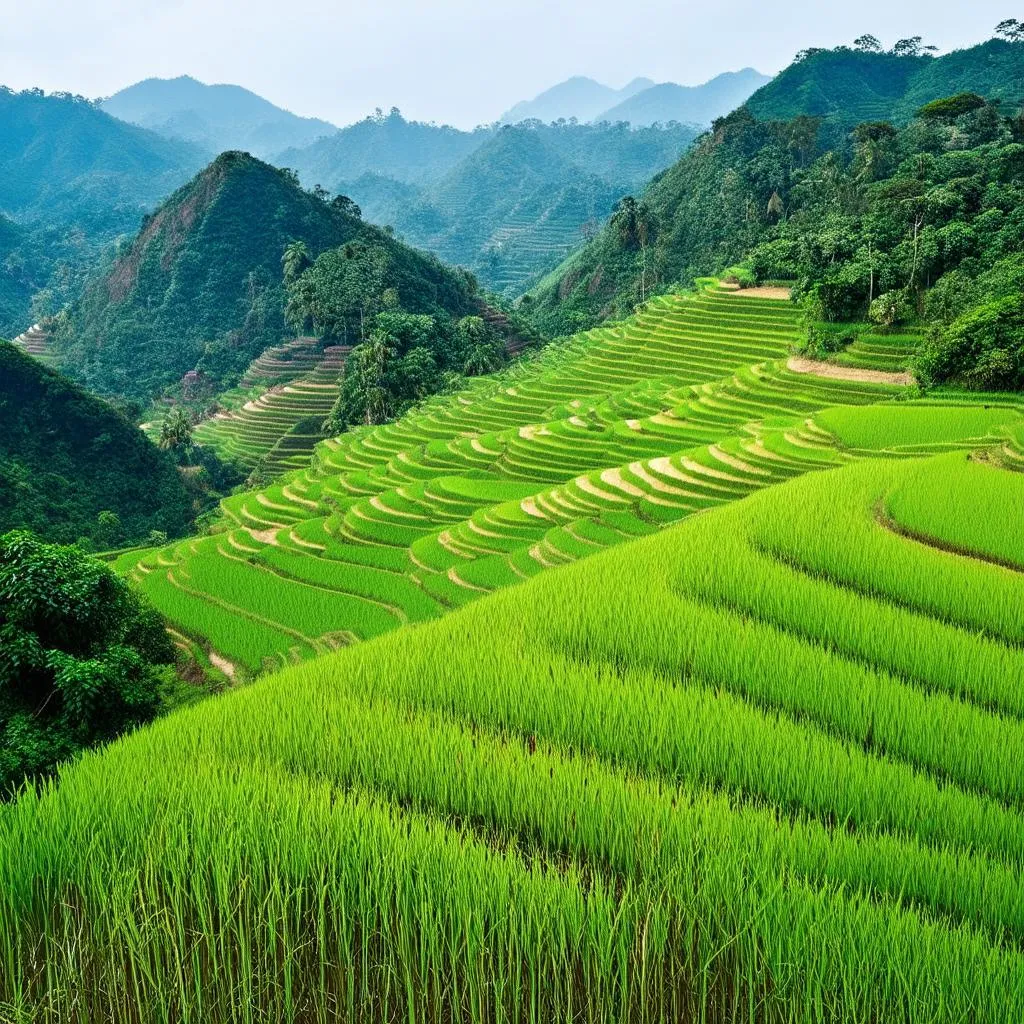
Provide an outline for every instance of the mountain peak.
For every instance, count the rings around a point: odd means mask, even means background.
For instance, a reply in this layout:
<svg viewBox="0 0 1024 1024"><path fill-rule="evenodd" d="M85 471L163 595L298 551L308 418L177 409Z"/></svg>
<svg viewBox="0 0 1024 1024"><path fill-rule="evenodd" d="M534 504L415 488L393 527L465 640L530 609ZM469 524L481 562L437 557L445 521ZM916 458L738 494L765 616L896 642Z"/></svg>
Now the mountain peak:
<svg viewBox="0 0 1024 1024"><path fill-rule="evenodd" d="M214 153L229 149L248 150L266 158L289 147L307 145L324 135L336 132L337 128L325 121L301 117L274 104L242 86L230 84L206 84L186 74L173 78L149 78L128 87L102 102L101 106L108 113L120 119L155 131L162 135L194 142Z"/></svg>

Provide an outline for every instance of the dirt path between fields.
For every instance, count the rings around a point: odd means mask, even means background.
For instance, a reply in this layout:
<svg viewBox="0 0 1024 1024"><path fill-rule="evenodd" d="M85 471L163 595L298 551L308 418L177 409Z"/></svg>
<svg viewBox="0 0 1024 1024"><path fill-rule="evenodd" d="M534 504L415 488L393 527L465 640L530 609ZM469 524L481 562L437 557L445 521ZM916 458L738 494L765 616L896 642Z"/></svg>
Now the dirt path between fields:
<svg viewBox="0 0 1024 1024"><path fill-rule="evenodd" d="M887 372L844 366L792 356L787 363L787 368L793 372L852 382L912 386L916 382L910 372Z"/></svg>

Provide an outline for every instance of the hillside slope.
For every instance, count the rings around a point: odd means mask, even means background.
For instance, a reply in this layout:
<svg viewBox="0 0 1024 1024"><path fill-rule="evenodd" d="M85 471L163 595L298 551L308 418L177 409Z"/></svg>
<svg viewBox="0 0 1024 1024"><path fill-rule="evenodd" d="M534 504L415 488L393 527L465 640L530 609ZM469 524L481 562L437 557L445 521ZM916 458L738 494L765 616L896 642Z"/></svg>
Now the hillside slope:
<svg viewBox="0 0 1024 1024"><path fill-rule="evenodd" d="M751 68L746 68L740 71L723 73L699 86L683 86L673 83L664 83L650 86L601 113L595 120L613 122L625 121L636 127L649 126L657 122L666 123L673 122L707 125L741 105L757 90L772 79Z"/></svg>
<svg viewBox="0 0 1024 1024"><path fill-rule="evenodd" d="M135 228L143 211L159 202L191 176L205 161L203 152L193 145L167 139L115 119L80 97L47 96L38 91L16 93L0 87L0 211L21 218L76 224L83 228L119 231Z"/></svg>
<svg viewBox="0 0 1024 1024"><path fill-rule="evenodd" d="M926 294L931 286L963 265L965 278L977 278L1019 249L1024 231L1016 211L1024 180L1018 154L1022 124L1014 107L969 97L966 111L928 110L902 127L872 121L851 133L844 118L854 107L851 99L842 116L810 117L815 105L791 89L786 103L767 107L766 100L783 96L782 87L805 76L804 64L825 66L850 59L855 67L873 69L871 79L880 92L888 79L874 72L894 68L901 84L890 92L888 111L908 86L902 75L909 68L938 66L941 59L843 52L807 56L701 138L677 163L653 180L630 215L623 214L540 283L530 305L538 327L553 335L626 313L653 291L728 268L748 257L753 277L799 280L801 294L817 293L826 306L820 318L837 321L866 318L869 303L884 292L908 293L906 303L931 320ZM989 44L967 52L970 76L941 83L955 93L988 67ZM1008 89L1009 67L1024 63L1024 44L997 44L992 52L1012 54L995 77ZM788 121L765 121L754 114L770 109L799 114ZM885 109L860 105L858 113L875 117ZM842 94L844 79L837 72L828 82ZM962 290L968 286L949 280L943 285Z"/></svg>
<svg viewBox="0 0 1024 1024"><path fill-rule="evenodd" d="M337 133L337 127L319 119L300 117L269 102L251 91L235 85L223 84L207 85L187 75L172 79L151 78L121 90L101 103L102 109L113 116L168 137L193 142L212 154L233 150L247 151L267 159L287 148L309 145L321 137Z"/></svg>
<svg viewBox="0 0 1024 1024"><path fill-rule="evenodd" d="M1022 459L1019 408L988 403L894 401L902 391L789 373L782 361L795 314L787 304L711 291L697 300L661 299L633 323L575 339L510 377L434 403L393 426L352 433L323 448L317 469L229 507L250 526L142 559L140 581L182 620L207 625L237 658L312 654L303 637L318 629L327 648L346 624L368 635L434 615L429 596L457 605L536 573L540 576L444 618L308 663L146 729L65 771L58 786L27 794L0 815L0 919L5 921L0 1000L47 1024L86 1006L104 1018L144 1002L174 1007L183 1020L230 1019L240 993L261 1017L397 1020L621 1020L951 1021L997 1024L1024 1015L1022 701L1024 576L986 559L1024 568L1024 549L1004 510L1024 501L1024 477L996 463ZM119 982L127 970L140 979L129 996Z"/></svg>
<svg viewBox="0 0 1024 1024"><path fill-rule="evenodd" d="M500 128L438 181L418 187L376 174L337 187L358 202L371 219L392 225L408 242L428 249L448 261L468 268L490 289L512 295L522 290L530 281L553 266L610 213L617 199L675 161L693 139L696 130L686 126L632 130L625 125L547 125L533 122Z"/></svg>
<svg viewBox="0 0 1024 1024"><path fill-rule="evenodd" d="M440 178L493 134L492 129L480 128L468 133L452 127L405 120L396 108L385 115L382 111L303 148L291 148L279 153L273 161L276 165L294 169L307 187L318 184L337 192L341 184L353 181L367 173L385 175L398 181L422 184Z"/></svg>
<svg viewBox="0 0 1024 1024"><path fill-rule="evenodd" d="M29 528L48 540L70 543L84 537L104 548L146 539L153 529L175 537L187 531L193 516L192 500L174 464L113 408L7 343L0 343L0 534L15 528ZM99 522L100 512L113 512L120 524Z"/></svg>
<svg viewBox="0 0 1024 1024"><path fill-rule="evenodd" d="M860 52L843 47L835 50L811 49L746 101L751 114L762 120L786 120L802 115L826 118L835 138L860 122L888 120L906 124L925 103L960 92L973 92L1012 104L1024 101L1024 45L994 38L980 45L938 56L900 56L887 52Z"/></svg>
<svg viewBox="0 0 1024 1024"><path fill-rule="evenodd" d="M462 392L430 398L392 424L354 429L319 446L311 467L260 491L226 499L222 533L129 563L147 594L181 631L202 639L243 672L384 632L406 621L420 621L541 572L810 470L840 465L866 446L858 439L845 444L823 410L911 399L904 375L882 376L882 383L823 378L788 367L789 350L799 336L798 310L791 303L710 289L694 297L659 297L636 319L559 343L491 378L480 378ZM991 434L995 445L1003 424L1021 423L1012 405L963 415L967 444ZM932 415L925 405L884 443L902 455L936 450L928 431L915 443L913 417Z"/></svg>
<svg viewBox="0 0 1024 1024"><path fill-rule="evenodd" d="M27 327L26 318L33 289L31 278L18 255L25 240L24 232L8 218L0 214L0 338L12 338Z"/></svg>
<svg viewBox="0 0 1024 1024"><path fill-rule="evenodd" d="M359 240L386 255L395 273L443 296L466 288L466 283L426 254L418 253L350 213L302 190L291 176L245 154L227 152L150 216L137 237L108 268L92 279L55 348L62 365L98 392L149 399L194 369L207 376L214 389L233 382L264 349L285 339L282 258L286 247L295 240L304 241L310 259L331 248Z"/></svg>

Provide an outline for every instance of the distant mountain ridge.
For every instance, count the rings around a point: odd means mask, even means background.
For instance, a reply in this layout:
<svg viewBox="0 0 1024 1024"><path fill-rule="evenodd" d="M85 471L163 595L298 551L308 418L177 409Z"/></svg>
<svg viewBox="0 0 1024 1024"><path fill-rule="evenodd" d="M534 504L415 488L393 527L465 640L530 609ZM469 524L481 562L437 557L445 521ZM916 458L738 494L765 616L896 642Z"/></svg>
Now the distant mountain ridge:
<svg viewBox="0 0 1024 1024"><path fill-rule="evenodd" d="M265 159L288 148L308 145L318 138L337 132L337 127L320 119L300 117L240 86L228 84L205 84L188 75L171 79L151 78L127 87L101 103L102 110L122 120L146 128L166 137L185 140L199 145L211 155L230 150L245 150Z"/></svg>
<svg viewBox="0 0 1024 1024"><path fill-rule="evenodd" d="M591 226L596 226L610 213L617 200L675 161L697 133L688 127L632 129L625 125L543 124L533 121L472 134L475 148L437 179L412 183L387 174L382 164L347 181L325 176L315 179L353 198L371 220L392 225L405 239L473 272L487 288L512 295L577 245ZM408 126L417 131L431 126Z"/></svg>
<svg viewBox="0 0 1024 1024"><path fill-rule="evenodd" d="M756 91L771 81L770 76L764 75L752 68L746 68L736 72L727 72L719 75L700 86L683 86L672 83L655 84L602 113L599 119L613 122L626 121L635 127L675 121L685 123L705 125L739 107Z"/></svg>
<svg viewBox="0 0 1024 1024"><path fill-rule="evenodd" d="M355 180L365 174L382 174L401 182L421 184L439 179L493 134L493 128L464 131L453 127L406 120L395 107L387 115L379 112L303 148L291 148L279 153L273 161L276 165L293 168L307 185L321 184L332 189L338 182Z"/></svg>
<svg viewBox="0 0 1024 1024"><path fill-rule="evenodd" d="M518 103L499 119L499 123L510 124L533 120L550 123L563 119L575 119L581 122L627 122L636 127L671 122L708 125L716 118L730 112L772 79L750 68L723 73L700 85L684 86L669 82L659 84L647 78L636 78L621 90L616 90L589 78L578 76L550 88L532 100Z"/></svg>
<svg viewBox="0 0 1024 1024"><path fill-rule="evenodd" d="M0 211L21 220L44 219L50 223L85 223L119 231L136 225L142 212L159 202L196 172L206 160L199 148L181 141L172 141L112 117L84 98L64 95L45 95L40 89L17 93L0 87Z"/></svg>
<svg viewBox="0 0 1024 1024"><path fill-rule="evenodd" d="M528 120L538 120L544 123L573 118L583 122L599 119L599 115L610 108L655 85L652 80L638 77L621 89L617 90L584 76L575 76L543 92L533 99L519 102L499 118L500 124L513 124Z"/></svg>

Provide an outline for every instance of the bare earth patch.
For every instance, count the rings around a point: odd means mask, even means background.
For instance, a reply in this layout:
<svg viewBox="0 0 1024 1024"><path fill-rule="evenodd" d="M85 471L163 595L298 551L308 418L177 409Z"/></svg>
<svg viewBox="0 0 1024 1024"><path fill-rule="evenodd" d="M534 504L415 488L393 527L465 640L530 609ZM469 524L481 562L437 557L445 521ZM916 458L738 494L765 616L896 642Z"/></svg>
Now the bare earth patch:
<svg viewBox="0 0 1024 1024"><path fill-rule="evenodd" d="M743 289L733 288L727 291L732 295L737 295L744 297L776 300L781 301L789 301L791 297L791 289L777 286L761 286Z"/></svg>
<svg viewBox="0 0 1024 1024"><path fill-rule="evenodd" d="M208 657L212 665L224 674L230 680L234 681L236 674L236 668L231 662L214 652L210 650Z"/></svg>
<svg viewBox="0 0 1024 1024"><path fill-rule="evenodd" d="M887 372L838 365L793 356L787 363L788 369L795 373L810 374L821 377L854 382L912 386L915 382L913 376L908 372Z"/></svg>

